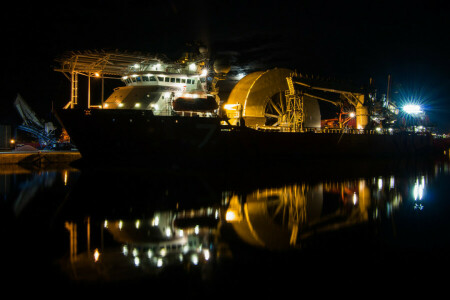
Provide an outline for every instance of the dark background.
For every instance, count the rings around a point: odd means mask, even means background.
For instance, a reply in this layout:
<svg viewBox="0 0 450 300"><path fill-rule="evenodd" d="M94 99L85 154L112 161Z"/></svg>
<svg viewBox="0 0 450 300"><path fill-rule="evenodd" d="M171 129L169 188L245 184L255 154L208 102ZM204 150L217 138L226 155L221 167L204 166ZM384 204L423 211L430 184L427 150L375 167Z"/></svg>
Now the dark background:
<svg viewBox="0 0 450 300"><path fill-rule="evenodd" d="M419 101L425 108L432 122L436 123L441 131L450 132L448 87L450 83L450 67L449 50L450 22L445 2L421 1L360 1L356 2L334 1L235 1L231 0L213 1L137 1L112 0L106 1L17 2L1 10L2 46L2 94L0 100L0 123L21 122L12 104L18 92L42 118L50 117L51 105L64 106L70 99L70 83L62 74L52 70L57 65L54 59L68 50L116 49L149 53L164 53L171 58L178 58L187 43L198 42L207 45L212 52L230 57L232 64L232 74L276 67L288 67L301 73L365 85L373 78L379 93L385 93L389 74L395 95Z"/></svg>

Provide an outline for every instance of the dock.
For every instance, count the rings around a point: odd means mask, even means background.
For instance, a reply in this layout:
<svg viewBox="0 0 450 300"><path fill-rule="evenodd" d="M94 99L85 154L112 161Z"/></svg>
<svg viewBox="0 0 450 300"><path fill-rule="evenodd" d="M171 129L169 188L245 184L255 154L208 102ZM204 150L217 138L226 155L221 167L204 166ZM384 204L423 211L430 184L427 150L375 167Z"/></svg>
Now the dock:
<svg viewBox="0 0 450 300"><path fill-rule="evenodd" d="M13 165L21 165L34 166L38 167L50 165L67 165L76 160L81 159L81 154L77 151L47 151L14 151L0 152L0 168Z"/></svg>

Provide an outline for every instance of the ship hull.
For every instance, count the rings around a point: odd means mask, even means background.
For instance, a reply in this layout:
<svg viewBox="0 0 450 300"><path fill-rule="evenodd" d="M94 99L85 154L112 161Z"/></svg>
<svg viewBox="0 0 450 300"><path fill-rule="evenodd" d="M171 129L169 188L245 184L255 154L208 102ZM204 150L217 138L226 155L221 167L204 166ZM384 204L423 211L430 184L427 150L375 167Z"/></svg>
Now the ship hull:
<svg viewBox="0 0 450 300"><path fill-rule="evenodd" d="M57 110L56 116L75 144L86 162L115 164L136 162L140 164L152 164L167 165L188 163L194 164L260 162L270 164L279 161L287 162L314 159L364 158L385 157L389 158L426 155L431 153L431 136L402 133L389 135L375 134L321 133L308 132L304 133L268 132L242 127L222 126L218 118L183 117L179 116L154 116L151 111L133 110Z"/></svg>

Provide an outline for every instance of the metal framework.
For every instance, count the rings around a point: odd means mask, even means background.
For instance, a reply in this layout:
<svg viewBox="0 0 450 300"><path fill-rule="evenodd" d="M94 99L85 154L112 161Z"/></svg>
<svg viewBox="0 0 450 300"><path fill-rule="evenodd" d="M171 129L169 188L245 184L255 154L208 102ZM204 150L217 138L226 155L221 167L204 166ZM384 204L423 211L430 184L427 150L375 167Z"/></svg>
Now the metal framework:
<svg viewBox="0 0 450 300"><path fill-rule="evenodd" d="M74 72L88 76L97 73L105 76L121 76L129 71L134 65L139 64L139 71L145 71L149 64L156 61L165 62L168 60L165 56L150 54L143 54L139 52L128 53L126 52L98 50L99 51L70 51L55 60L60 63L60 67L54 70L65 73L70 73Z"/></svg>
<svg viewBox="0 0 450 300"><path fill-rule="evenodd" d="M102 102L103 100L103 79L108 78L113 79L117 79L131 71L146 71L151 64L157 62L165 62L169 60L163 55L143 54L139 52L128 53L128 52L98 50L94 51L71 51L67 52L55 60L61 65L53 70L61 72L71 81L71 91L70 106L72 109L78 102L78 75L83 75L89 77L88 84L88 106L90 106L90 77L98 77L102 79Z"/></svg>
<svg viewBox="0 0 450 300"><path fill-rule="evenodd" d="M293 108L290 119L289 118L291 126L295 131L302 131L302 125L304 113L303 112L303 96L307 96L319 100L328 102L340 108L341 111L339 117L339 124L341 128L347 122L351 119L351 117L344 121L341 120L341 115L346 114L343 110L344 106L348 105L348 104L356 109L356 121L362 126L361 129L363 129L368 121L368 117L367 104L364 103L364 94L357 92L353 92L332 88L327 88L311 85L304 82L294 81L292 77L299 77L295 73L288 77L287 78L289 90L286 90L286 99L288 106L290 101ZM295 90L294 85L297 85L308 91L319 91L332 93L340 95L340 100L331 100L309 93L301 91L300 96L296 96L299 92Z"/></svg>
<svg viewBox="0 0 450 300"><path fill-rule="evenodd" d="M304 110L303 103L304 105L303 93L299 93L294 87L292 76L286 77L288 88L284 94L284 100L280 92L280 99L274 102L273 98L267 97L267 105L265 115L267 117L277 119L277 122L273 126L279 126L284 131L299 132L303 132L304 122Z"/></svg>
<svg viewBox="0 0 450 300"><path fill-rule="evenodd" d="M291 130L295 132L299 132L303 131L304 112L303 109L303 96L298 94L294 87L292 77L286 77L289 89L285 91L286 101L286 112L287 112L285 121L289 124Z"/></svg>

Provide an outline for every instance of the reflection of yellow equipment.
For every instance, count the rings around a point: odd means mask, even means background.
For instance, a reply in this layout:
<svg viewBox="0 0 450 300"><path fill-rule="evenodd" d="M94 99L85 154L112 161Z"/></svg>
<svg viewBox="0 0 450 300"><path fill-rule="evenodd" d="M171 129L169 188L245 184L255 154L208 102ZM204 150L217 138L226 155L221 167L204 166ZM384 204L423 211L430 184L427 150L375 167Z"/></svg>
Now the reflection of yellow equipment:
<svg viewBox="0 0 450 300"><path fill-rule="evenodd" d="M238 235L247 243L254 246L265 247L270 249L281 250L297 244L299 229L309 220L316 220L320 215L322 203L322 191L321 186L309 187L305 185L294 185L279 188L259 190L247 195L244 203L240 203L237 196L232 197L226 215L226 221L231 224Z"/></svg>
<svg viewBox="0 0 450 300"><path fill-rule="evenodd" d="M231 198L226 215L226 222L231 224L238 236L246 243L253 246L263 247L274 250L280 250L292 247L298 247L301 241L313 235L336 230L359 223L367 221L370 204L370 194L364 180L339 183L320 183L315 185L303 184L290 185L277 188L258 190L246 195L242 200L236 195ZM338 197L326 198L324 194L338 195Z"/></svg>

